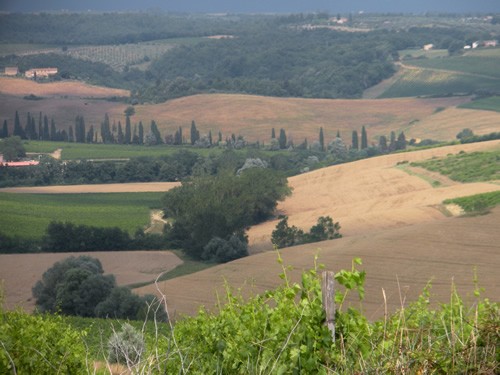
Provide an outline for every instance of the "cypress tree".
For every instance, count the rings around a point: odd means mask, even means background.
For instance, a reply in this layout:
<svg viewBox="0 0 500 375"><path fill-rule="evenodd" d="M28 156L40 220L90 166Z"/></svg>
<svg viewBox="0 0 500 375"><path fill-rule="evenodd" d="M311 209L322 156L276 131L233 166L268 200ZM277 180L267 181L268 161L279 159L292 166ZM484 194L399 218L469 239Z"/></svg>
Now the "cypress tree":
<svg viewBox="0 0 500 375"><path fill-rule="evenodd" d="M43 121L44 121L43 130L42 139L46 141L50 140L49 122L47 115L45 115Z"/></svg>
<svg viewBox="0 0 500 375"><path fill-rule="evenodd" d="M279 145L280 149L285 149L287 144L287 140L285 131L282 127L280 130L279 141Z"/></svg>
<svg viewBox="0 0 500 375"><path fill-rule="evenodd" d="M162 141L161 135L158 129L156 122L153 119L151 122L151 133L155 138L156 144L160 144L164 143Z"/></svg>
<svg viewBox="0 0 500 375"><path fill-rule="evenodd" d="M271 134L271 139L275 139L276 137L275 130L273 126Z"/></svg>
<svg viewBox="0 0 500 375"><path fill-rule="evenodd" d="M18 111L16 111L15 116L14 127L13 134L14 136L18 136L22 139L26 139L26 137L23 129L21 126Z"/></svg>
<svg viewBox="0 0 500 375"><path fill-rule="evenodd" d="M210 146L212 146L213 139L212 138L212 134L211 129L208 134L208 138Z"/></svg>
<svg viewBox="0 0 500 375"><path fill-rule="evenodd" d="M90 144L91 143L93 143L94 139L94 130L93 125L91 125L87 133L86 138L86 142Z"/></svg>
<svg viewBox="0 0 500 375"><path fill-rule="evenodd" d="M74 142L74 133L73 128L70 124L69 130L68 141L70 142ZM76 128L75 131L76 133Z"/></svg>
<svg viewBox="0 0 500 375"><path fill-rule="evenodd" d="M137 133L137 124L134 125L134 126L132 138L132 143L135 144L139 144L139 139Z"/></svg>
<svg viewBox="0 0 500 375"><path fill-rule="evenodd" d="M220 130L218 133L218 142L222 142L222 134Z"/></svg>
<svg viewBox="0 0 500 375"><path fill-rule="evenodd" d="M54 119L52 117L51 121L50 134L50 140L52 141L56 141L57 139L57 130L56 128Z"/></svg>
<svg viewBox="0 0 500 375"><path fill-rule="evenodd" d="M199 133L196 127L196 126L194 119L191 124L190 135L191 145L194 145L199 138Z"/></svg>
<svg viewBox="0 0 500 375"><path fill-rule="evenodd" d="M354 150L358 150L359 148L359 141L358 134L356 130L355 129L352 133L352 149Z"/></svg>
<svg viewBox="0 0 500 375"><path fill-rule="evenodd" d="M38 131L37 138L38 139L40 140L43 139L43 127L42 116L42 112L40 112L39 115Z"/></svg>
<svg viewBox="0 0 500 375"><path fill-rule="evenodd" d="M368 146L367 133L365 127L365 126L362 127L361 142L361 149L366 149Z"/></svg>
<svg viewBox="0 0 500 375"><path fill-rule="evenodd" d="M119 120L118 125L118 130L117 143L119 144L123 144L124 142L124 136L121 123Z"/></svg>
<svg viewBox="0 0 500 375"><path fill-rule="evenodd" d="M320 126L319 139L320 147L321 151L324 151L325 149L324 136L323 132L323 128L321 127Z"/></svg>
<svg viewBox="0 0 500 375"><path fill-rule="evenodd" d="M379 139L379 146L380 150L384 152L387 151L388 146L387 145L387 140L386 136L382 135Z"/></svg>
<svg viewBox="0 0 500 375"><path fill-rule="evenodd" d="M405 150L406 148L406 138L404 132L401 132L398 136L396 143L396 150Z"/></svg>
<svg viewBox="0 0 500 375"><path fill-rule="evenodd" d="M3 138L8 138L9 134L8 133L8 127L7 120L4 120L1 135L0 137Z"/></svg>
<svg viewBox="0 0 500 375"><path fill-rule="evenodd" d="M130 116L127 115L126 118L125 132L124 141L125 144L130 144L132 135L131 134L131 127Z"/></svg>
<svg viewBox="0 0 500 375"><path fill-rule="evenodd" d="M138 130L138 140L140 145L144 144L144 130L142 122L143 121L139 121Z"/></svg>
<svg viewBox="0 0 500 375"><path fill-rule="evenodd" d="M396 150L396 136L394 131L391 131L390 138L389 151L393 151Z"/></svg>

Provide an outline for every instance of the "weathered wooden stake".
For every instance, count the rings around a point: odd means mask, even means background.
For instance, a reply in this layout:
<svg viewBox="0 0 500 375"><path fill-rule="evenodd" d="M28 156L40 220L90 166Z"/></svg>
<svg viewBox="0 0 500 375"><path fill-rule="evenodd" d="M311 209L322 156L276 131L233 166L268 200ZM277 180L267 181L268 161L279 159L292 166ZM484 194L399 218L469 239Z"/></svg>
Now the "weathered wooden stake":
<svg viewBox="0 0 500 375"><path fill-rule="evenodd" d="M332 335L333 342L335 342L335 305L334 282L334 272L330 271L322 271L322 294L323 308L326 314L326 324Z"/></svg>

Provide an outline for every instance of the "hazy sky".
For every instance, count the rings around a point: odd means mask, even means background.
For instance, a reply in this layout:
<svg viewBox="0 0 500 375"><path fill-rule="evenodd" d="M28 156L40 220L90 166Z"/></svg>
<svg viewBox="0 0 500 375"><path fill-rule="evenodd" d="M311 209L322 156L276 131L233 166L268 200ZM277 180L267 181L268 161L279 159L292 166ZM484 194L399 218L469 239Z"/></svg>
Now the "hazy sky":
<svg viewBox="0 0 500 375"><path fill-rule="evenodd" d="M285 13L321 11L326 10L333 13L342 12L356 12L360 11L375 12L500 12L500 0L0 0L0 11L14 11L18 12L63 10L78 11L94 10L99 11L117 11L161 9L167 11L198 12L228 12L235 13L264 12L276 12Z"/></svg>

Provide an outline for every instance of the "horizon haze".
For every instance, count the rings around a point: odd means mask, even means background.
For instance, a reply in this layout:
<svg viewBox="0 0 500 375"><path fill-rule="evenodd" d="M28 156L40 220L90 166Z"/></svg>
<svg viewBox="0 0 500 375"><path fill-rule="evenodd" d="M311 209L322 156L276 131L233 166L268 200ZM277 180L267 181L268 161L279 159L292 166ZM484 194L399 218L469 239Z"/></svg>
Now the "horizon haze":
<svg viewBox="0 0 500 375"><path fill-rule="evenodd" d="M205 13L289 13L327 11L332 13L347 12L396 13L418 13L433 12L456 13L487 13L500 12L500 0L477 0L473 2L466 0L422 0L418 2L411 0L384 0L380 1L366 0L312 0L307 2L299 0L256 0L252 2L228 0L212 0L208 2L204 0L186 0L179 2L156 0L144 0L140 2L129 0L88 0L84 1L56 0L35 1L31 0L0 0L0 11L9 12L38 12L69 11L73 12L94 11L100 12L121 11L145 11L150 10L172 12Z"/></svg>

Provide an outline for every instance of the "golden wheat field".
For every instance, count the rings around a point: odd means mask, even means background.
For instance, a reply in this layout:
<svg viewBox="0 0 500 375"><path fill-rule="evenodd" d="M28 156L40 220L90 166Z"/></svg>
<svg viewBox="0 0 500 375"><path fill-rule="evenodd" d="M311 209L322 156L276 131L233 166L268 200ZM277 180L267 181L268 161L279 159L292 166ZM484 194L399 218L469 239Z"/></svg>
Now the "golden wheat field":
<svg viewBox="0 0 500 375"><path fill-rule="evenodd" d="M333 270L349 267L352 257L362 257L367 274L367 297L364 307L369 316L376 317L384 313L381 289L385 289L390 310L400 307L400 297L414 300L427 281L434 277L434 291L438 299L448 298L453 279L460 291L471 291L473 270L477 266L481 283L486 289L487 295L494 299L500 292L497 271L499 266L500 212L497 208L491 215L476 217L447 217L438 207L444 199L500 189L498 182L463 184L451 182L441 177L442 186L434 188L425 180L395 168L397 162L428 159L462 151L469 152L500 148L500 140L481 143L454 146L379 157L327 168L290 178L293 194L278 206L278 211L289 216L289 224L308 229L320 215L329 215L341 224L342 239L281 250L285 263L292 265L297 269L292 273L296 278L299 271L312 267L315 254L319 251L321 263ZM249 234L252 256L197 273L161 283L160 288L166 296L172 314L176 316L195 313L201 305L212 306L217 298L215 292L220 291L225 280L234 287L244 286L245 293L262 291L279 285L280 266L270 243L270 235L278 221L270 221L250 229ZM32 308L31 287L54 262L71 254L0 255L0 274L5 283L7 306L12 307L19 304ZM117 274L119 284L131 284L154 279L157 274L175 267L181 261L169 252L129 252L125 253L91 253L100 257L106 272ZM98 191L149 191L153 188L166 189L152 184L118 184L96 187ZM156 293L155 285L138 289L139 293ZM39 192L62 192L66 188L49 187ZM89 186L79 186L80 192L88 192Z"/></svg>
<svg viewBox="0 0 500 375"><path fill-rule="evenodd" d="M439 300L449 298L452 279L462 292L473 289L472 281L474 267L478 267L479 277L489 296L498 298L500 287L497 270L500 265L499 251L500 237L500 209L489 215L478 217L447 217L439 207L444 199L500 190L499 183L451 183L434 189L427 181L395 168L397 162L422 160L454 153L500 148L500 141L455 146L379 157L327 168L290 178L293 194L278 206L279 213L289 215L289 224L308 230L320 215L328 215L341 224L342 239L281 250L285 263L292 265L299 270L311 268L315 253L320 249L320 261L333 271L350 266L350 260L355 257L364 258L364 267L368 273L366 311L372 317L381 316L384 311L381 288L385 289L391 311L400 306L400 296L414 301L428 280L434 278L434 292ZM236 287L245 286L245 290L260 292L278 285L280 269L270 242L270 235L278 221L270 221L250 229L249 234L252 256L194 274L160 283L161 289L166 296L173 314L178 315L195 313L200 305L212 306L216 302L215 291L221 293L224 280ZM139 293L154 292L155 288L151 286L138 289Z"/></svg>
<svg viewBox="0 0 500 375"><path fill-rule="evenodd" d="M147 133L151 120L155 120L163 135L172 134L181 126L185 137L189 137L189 130L193 119L202 135L212 131L214 138L221 131L224 139L233 133L243 135L247 140L269 143L272 127L278 133L281 128L285 129L288 138L298 145L307 137L309 144L319 138L319 128L323 126L326 142L331 141L339 130L346 143L350 144L352 130L361 131L361 127L365 125L371 143L376 143L380 135L389 135L391 131L405 131L408 137L444 140L454 139L457 133L467 126L479 134L484 134L498 128L500 113L474 110L457 109L456 106L470 100L466 97L421 99L415 98L383 99L321 99L277 98L247 95L219 94L206 94L181 98L158 104L135 105L136 115L131 118L134 125L142 120ZM127 91L87 85L79 82L36 83L25 79L0 78L0 118L8 120L9 127L13 126L15 110L19 112L23 124L27 112L36 115L42 113L55 120L57 126L64 129L74 124L76 115L83 115L87 125L98 129L107 112L112 122L125 121L124 111L128 104L106 101L99 98L130 95ZM26 100L22 97L31 94L41 96L43 100Z"/></svg>

